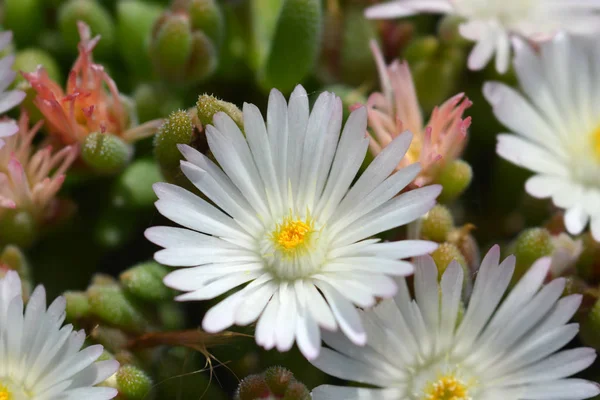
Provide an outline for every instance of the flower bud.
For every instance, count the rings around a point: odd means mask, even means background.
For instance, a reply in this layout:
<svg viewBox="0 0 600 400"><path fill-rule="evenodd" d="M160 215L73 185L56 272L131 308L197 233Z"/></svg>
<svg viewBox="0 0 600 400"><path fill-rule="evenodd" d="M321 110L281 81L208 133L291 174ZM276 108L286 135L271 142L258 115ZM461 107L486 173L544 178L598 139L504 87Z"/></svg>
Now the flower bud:
<svg viewBox="0 0 600 400"><path fill-rule="evenodd" d="M284 395L290 383L294 381L294 377L292 372L280 366L275 366L267 369L264 373L264 377L265 381L269 387L270 391L276 396L280 396Z"/></svg>
<svg viewBox="0 0 600 400"><path fill-rule="evenodd" d="M172 113L165 121L154 138L154 155L160 166L162 173L168 181L173 181L180 171L179 166L179 161L182 157L180 152L177 147L178 144L191 144L194 137L194 131L192 119L188 112L183 110L179 110Z"/></svg>
<svg viewBox="0 0 600 400"><path fill-rule="evenodd" d="M114 51L115 41L115 27L113 19L106 9L97 0L68 0L58 9L58 22L60 31L67 47L72 53L76 54L80 38L76 22L81 21L89 25L92 35L100 35L102 39L98 43L95 49L95 54L101 57L110 57Z"/></svg>
<svg viewBox="0 0 600 400"><path fill-rule="evenodd" d="M166 116L177 110L182 108L183 104L182 100L166 87L161 85L144 83L137 86L134 92L133 97L136 105L138 117L141 123Z"/></svg>
<svg viewBox="0 0 600 400"><path fill-rule="evenodd" d="M15 42L20 46L32 44L36 41L40 31L44 24L43 0L3 0L3 29L9 30L13 32Z"/></svg>
<svg viewBox="0 0 600 400"><path fill-rule="evenodd" d="M158 302L165 301L173 297L173 291L163 284L163 278L167 275L168 271L165 267L153 261L143 263L139 264L121 273L120 277L120 281L123 286L128 292L137 297L146 301L153 302Z"/></svg>
<svg viewBox="0 0 600 400"><path fill-rule="evenodd" d="M110 175L119 171L125 167L131 158L133 150L131 146L118 137L109 133L94 132L87 136L84 141L81 152L81 157L90 168L95 172L102 175Z"/></svg>
<svg viewBox="0 0 600 400"><path fill-rule="evenodd" d="M351 7L344 10L344 14L343 29L339 51L339 59L337 62L340 70L338 75L343 82L352 85L360 85L369 81L376 81L377 73L376 66L369 45L370 40L377 36L374 21L364 18L364 12L363 8Z"/></svg>
<svg viewBox="0 0 600 400"><path fill-rule="evenodd" d="M224 17L220 7L215 0L187 0L187 5L192 29L197 30L201 30L214 44L217 49L222 45L225 30Z"/></svg>
<svg viewBox="0 0 600 400"><path fill-rule="evenodd" d="M468 275L468 271L466 268L467 264L464 257L456 245L448 242L443 242L438 247L431 255L436 264L438 268L438 275L440 278L450 263L455 260L460 264Z"/></svg>
<svg viewBox="0 0 600 400"><path fill-rule="evenodd" d="M454 219L448 208L442 205L438 204L431 209L423 218L421 228L421 234L424 239L431 240L438 242L442 242L446 241L449 234L454 228Z"/></svg>
<svg viewBox="0 0 600 400"><path fill-rule="evenodd" d="M585 345L590 346L600 351L600 299L596 299L596 301L587 314L583 319L581 324L580 335L582 341Z"/></svg>
<svg viewBox="0 0 600 400"><path fill-rule="evenodd" d="M21 281L23 297L24 301L27 301L32 291L32 284L29 264L25 255L20 249L20 248L14 245L6 245L0 254L0 275L4 275L7 270L14 270L19 274Z"/></svg>
<svg viewBox="0 0 600 400"><path fill-rule="evenodd" d="M160 6L145 1L136 0L119 2L116 7L118 43L120 54L131 71L135 73L137 77L145 77L150 76L151 72L150 58L148 46L148 39L151 35L153 26L159 17L162 11ZM144 122L153 118L147 118Z"/></svg>
<svg viewBox="0 0 600 400"><path fill-rule="evenodd" d="M448 164L441 172L438 179L439 182L443 187L442 193L440 194L439 201L445 203L450 202L460 196L469 185L473 176L472 168L468 163L460 159L457 159Z"/></svg>
<svg viewBox="0 0 600 400"><path fill-rule="evenodd" d="M596 241L589 232L581 236L583 250L576 264L578 276L580 276L588 282L597 283L600 279L600 243Z"/></svg>
<svg viewBox="0 0 600 400"><path fill-rule="evenodd" d="M271 393L269 387L265 381L264 377L261 375L250 375L245 378L240 382L235 398L237 400L247 400L268 399Z"/></svg>
<svg viewBox="0 0 600 400"><path fill-rule="evenodd" d="M290 91L311 72L317 59L319 53L323 20L320 0L284 0L277 16L277 20L272 35L268 34L263 27L254 27L255 34L258 45L262 47L266 36L272 38L268 51L257 49L259 70L258 79L264 89L278 88L283 91ZM264 24L264 13L273 14L273 10L256 10L255 24ZM273 6L269 3L264 3L265 8Z"/></svg>
<svg viewBox="0 0 600 400"><path fill-rule="evenodd" d="M515 282L528 270L535 261L542 257L551 255L554 251L554 247L552 242L552 238L549 232L543 228L530 228L521 233L517 238L515 244L514 254L516 258L516 264L515 273L513 276L513 282Z"/></svg>
<svg viewBox="0 0 600 400"><path fill-rule="evenodd" d="M88 297L85 292L77 291L66 291L64 295L66 302L66 317L68 321L76 321L89 315L91 309Z"/></svg>
<svg viewBox="0 0 600 400"><path fill-rule="evenodd" d="M282 399L283 400L310 400L311 398L310 393L306 386L300 382L294 381L288 387Z"/></svg>
<svg viewBox="0 0 600 400"><path fill-rule="evenodd" d="M13 244L22 248L26 248L32 245L38 235L38 225L34 217L26 211L22 210L18 210L8 209L1 214L0 219L0 245L5 244Z"/></svg>
<svg viewBox="0 0 600 400"><path fill-rule="evenodd" d="M143 314L140 306L117 285L92 285L87 291L91 311L94 315L110 325L120 328L126 331L138 333L143 332L148 324L146 319Z"/></svg>
<svg viewBox="0 0 600 400"><path fill-rule="evenodd" d="M133 209L150 208L157 199L152 187L153 184L162 180L162 176L156 162L151 159L138 159L131 163L118 178L113 189L112 203L118 207Z"/></svg>
<svg viewBox="0 0 600 400"><path fill-rule="evenodd" d="M475 226L468 224L462 227L452 230L448 235L447 240L456 246L460 250L472 272L474 272L479 268L481 259L480 249L474 237L470 232Z"/></svg>
<svg viewBox="0 0 600 400"><path fill-rule="evenodd" d="M197 103L196 102L197 115L202 125L205 126L213 123L213 116L218 112L225 112L243 131L243 115L241 110L234 104L219 99L211 95L205 94L199 96Z"/></svg>
<svg viewBox="0 0 600 400"><path fill-rule="evenodd" d="M153 397L150 394L153 382L149 375L142 370L133 365L122 365L119 369L116 375L117 387L120 396L127 400L140 400L144 399L148 400Z"/></svg>

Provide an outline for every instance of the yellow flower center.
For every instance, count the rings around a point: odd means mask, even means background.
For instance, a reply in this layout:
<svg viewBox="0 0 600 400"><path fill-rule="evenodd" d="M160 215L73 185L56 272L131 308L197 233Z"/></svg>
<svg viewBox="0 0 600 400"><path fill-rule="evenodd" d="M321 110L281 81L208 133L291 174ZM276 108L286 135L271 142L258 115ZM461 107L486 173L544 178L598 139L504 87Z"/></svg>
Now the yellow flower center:
<svg viewBox="0 0 600 400"><path fill-rule="evenodd" d="M593 143L592 144L597 160L600 161L600 127L598 127L592 134L592 139Z"/></svg>
<svg viewBox="0 0 600 400"><path fill-rule="evenodd" d="M0 385L0 400L10 400L13 398L12 394L7 387L1 384Z"/></svg>
<svg viewBox="0 0 600 400"><path fill-rule="evenodd" d="M468 393L468 385L461 380L456 378L454 375L446 375L440 377L437 381L429 383L425 390L425 395L422 400L472 400Z"/></svg>
<svg viewBox="0 0 600 400"><path fill-rule="evenodd" d="M288 253L290 253L300 249L305 246L313 231L312 222L309 217L307 220L295 219L291 216L284 219L283 223L279 224L273 233L272 238L278 249Z"/></svg>

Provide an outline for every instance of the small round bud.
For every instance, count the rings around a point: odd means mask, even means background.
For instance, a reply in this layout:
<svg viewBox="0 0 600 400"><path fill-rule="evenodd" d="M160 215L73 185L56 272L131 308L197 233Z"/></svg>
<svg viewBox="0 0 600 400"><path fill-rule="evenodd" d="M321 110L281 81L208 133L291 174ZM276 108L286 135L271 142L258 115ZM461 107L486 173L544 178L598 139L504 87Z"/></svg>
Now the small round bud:
<svg viewBox="0 0 600 400"><path fill-rule="evenodd" d="M75 291L66 291L64 295L66 302L66 319L69 321L76 321L89 315L91 309L88 298L87 294L85 292Z"/></svg>
<svg viewBox="0 0 600 400"><path fill-rule="evenodd" d="M189 0L188 10L192 29L196 30L200 30L214 43L217 48L221 46L225 32L224 19L220 6L215 0Z"/></svg>
<svg viewBox="0 0 600 400"><path fill-rule="evenodd" d="M202 125L205 126L213 123L213 116L219 112L223 112L226 114L243 130L243 113L236 105L219 99L211 95L205 94L199 96L197 103L196 102L197 115Z"/></svg>
<svg viewBox="0 0 600 400"><path fill-rule="evenodd" d="M466 270L467 263L464 257L458 248L458 247L451 243L445 242L446 243L441 243L438 247L431 255L435 262L439 272L438 271L440 278L450 263L455 260Z"/></svg>
<svg viewBox="0 0 600 400"><path fill-rule="evenodd" d="M137 297L146 301L155 302L165 301L173 297L173 291L166 287L163 282L163 278L167 275L168 271L165 267L153 261L139 264L121 273L120 280L125 290Z"/></svg>
<svg viewBox="0 0 600 400"><path fill-rule="evenodd" d="M442 242L446 241L449 234L454 227L454 219L448 208L442 205L438 204L431 209L423 218L421 228L421 234L424 239L431 240L438 242Z"/></svg>
<svg viewBox="0 0 600 400"><path fill-rule="evenodd" d="M87 136L82 146L81 157L92 170L98 174L107 175L113 174L119 171L125 167L131 158L133 150L131 146L124 142L121 138L109 133L94 132Z"/></svg>
<svg viewBox="0 0 600 400"><path fill-rule="evenodd" d="M28 300L32 290L32 284L29 263L25 255L18 246L10 244L5 246L3 250L0 253L0 275L4 275L7 270L13 270L17 272L21 279L22 292L24 301Z"/></svg>
<svg viewBox="0 0 600 400"><path fill-rule="evenodd" d="M472 271L476 271L480 264L481 255L479 247L474 237L470 232L475 226L468 224L460 228L452 230L448 235L448 242L452 243L458 247Z"/></svg>
<svg viewBox="0 0 600 400"><path fill-rule="evenodd" d="M143 314L139 305L130 297L126 295L118 285L94 285L89 287L87 292L92 313L105 322L109 324L131 332L142 332L147 325L147 321Z"/></svg>
<svg viewBox="0 0 600 400"><path fill-rule="evenodd" d="M542 257L552 255L554 248L551 235L545 228L531 228L521 233L516 240L515 245L514 254L516 258L516 266L515 273L513 277L513 282L523 275L535 261Z"/></svg>
<svg viewBox="0 0 600 400"><path fill-rule="evenodd" d="M589 282L597 283L600 279L600 243L596 241L590 233L586 233L581 237L583 250L576 264L578 275Z"/></svg>
<svg viewBox="0 0 600 400"><path fill-rule="evenodd" d="M149 395L152 389L152 379L142 370L132 365L125 365L120 367L116 375L117 387L120 395L124 396L125 399L130 400L135 400L150 399Z"/></svg>
<svg viewBox="0 0 600 400"><path fill-rule="evenodd" d="M469 185L473 176L472 168L467 162L458 159L451 162L442 170L438 179L438 183L442 185L443 189L439 199L440 202L446 203L450 202L460 196Z"/></svg>
<svg viewBox="0 0 600 400"><path fill-rule="evenodd" d="M9 210L4 211L0 219L0 245L7 244L13 244L22 248L26 248L32 245L38 236L38 225L32 215L26 211L9 209Z"/></svg>
<svg viewBox="0 0 600 400"><path fill-rule="evenodd" d="M297 381L294 381L289 384L282 399L283 400L310 400L311 396L310 397L310 392L305 385Z"/></svg>
<svg viewBox="0 0 600 400"><path fill-rule="evenodd" d="M182 15L178 15L169 13L160 18L157 23L151 44L150 53L156 68L164 75L175 74L181 74L192 51L192 40L191 29L189 19Z"/></svg>
<svg viewBox="0 0 600 400"><path fill-rule="evenodd" d="M192 118L187 111L180 110L174 112L165 120L164 124L160 127L158 132L154 137L154 155L160 166L162 173L168 181L173 181L180 172L179 162L182 157L177 145L180 144L190 144L194 138L194 130Z"/></svg>
<svg viewBox="0 0 600 400"><path fill-rule="evenodd" d="M113 19L106 9L99 3L95 0L70 0L61 5L58 12L58 22L60 31L67 47L72 53L76 53L78 49L77 46L80 40L77 24L78 20L84 22L90 27L92 35L100 35L101 39L95 48L95 54L101 57L109 57L113 51L115 43L115 27Z"/></svg>
<svg viewBox="0 0 600 400"><path fill-rule="evenodd" d="M151 159L139 159L129 164L117 180L113 192L112 200L114 205L118 207L138 209L151 207L154 202L157 198L152 188L153 184L162 180L162 176L156 162Z"/></svg>
<svg viewBox="0 0 600 400"><path fill-rule="evenodd" d="M264 372L265 383L266 382L272 393L278 396L282 396L285 394L288 387L290 383L294 381L293 373L285 368L279 366L275 366L268 369Z"/></svg>
<svg viewBox="0 0 600 400"><path fill-rule="evenodd" d="M136 77L145 76L151 76L151 71L150 58L147 39L151 36L153 26L161 14L162 10L159 5L139 0L118 2L116 9L118 40L117 44L122 57L131 71L136 73Z"/></svg>
<svg viewBox="0 0 600 400"><path fill-rule="evenodd" d="M9 30L13 32L15 42L21 46L33 44L36 40L44 23L43 0L3 0L3 30Z"/></svg>
<svg viewBox="0 0 600 400"><path fill-rule="evenodd" d="M240 382L235 398L237 400L246 400L267 399L271 393L269 387L265 381L264 377L261 375L250 375L245 378Z"/></svg>

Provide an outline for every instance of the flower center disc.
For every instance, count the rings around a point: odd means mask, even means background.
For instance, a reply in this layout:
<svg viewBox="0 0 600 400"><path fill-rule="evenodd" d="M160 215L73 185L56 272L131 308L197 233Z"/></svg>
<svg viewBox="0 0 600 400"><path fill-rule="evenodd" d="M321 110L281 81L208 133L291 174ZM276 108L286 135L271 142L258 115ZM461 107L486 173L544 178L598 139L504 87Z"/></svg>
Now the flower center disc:
<svg viewBox="0 0 600 400"><path fill-rule="evenodd" d="M462 380L458 379L452 375L441 376L437 381L429 383L425 391L425 395L422 400L472 400L468 393L468 387Z"/></svg>
<svg viewBox="0 0 600 400"><path fill-rule="evenodd" d="M304 248L309 240L312 232L313 232L312 223L309 218L305 221L288 217L279 225L273 233L272 238L279 250L289 254Z"/></svg>
<svg viewBox="0 0 600 400"><path fill-rule="evenodd" d="M0 400L13 400L13 398L12 394L7 387L1 384L0 385Z"/></svg>

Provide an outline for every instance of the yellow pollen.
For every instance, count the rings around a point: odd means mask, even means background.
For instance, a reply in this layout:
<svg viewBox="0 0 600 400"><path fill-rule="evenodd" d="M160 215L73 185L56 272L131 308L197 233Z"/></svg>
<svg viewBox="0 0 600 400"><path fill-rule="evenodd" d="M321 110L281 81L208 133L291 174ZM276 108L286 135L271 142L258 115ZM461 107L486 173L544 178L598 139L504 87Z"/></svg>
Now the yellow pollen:
<svg viewBox="0 0 600 400"><path fill-rule="evenodd" d="M5 385L0 384L0 400L10 400L12 399L12 395L11 393Z"/></svg>
<svg viewBox="0 0 600 400"><path fill-rule="evenodd" d="M273 233L272 238L278 247L286 252L290 252L295 250L306 242L312 231L312 225L310 220L305 221L292 219L292 217L289 217L284 220L282 224L278 225L276 229Z"/></svg>
<svg viewBox="0 0 600 400"><path fill-rule="evenodd" d="M452 375L446 375L440 377L437 381L429 383L425 391L425 395L422 400L471 400L471 398L468 394L468 387L464 382Z"/></svg>
<svg viewBox="0 0 600 400"><path fill-rule="evenodd" d="M592 138L593 142L592 145L596 155L597 158L600 162L600 127L597 127L592 134Z"/></svg>

